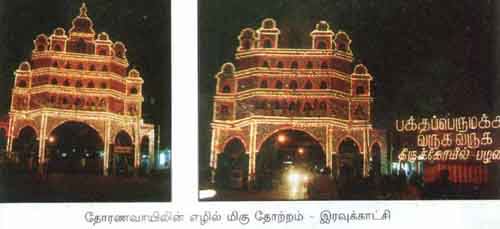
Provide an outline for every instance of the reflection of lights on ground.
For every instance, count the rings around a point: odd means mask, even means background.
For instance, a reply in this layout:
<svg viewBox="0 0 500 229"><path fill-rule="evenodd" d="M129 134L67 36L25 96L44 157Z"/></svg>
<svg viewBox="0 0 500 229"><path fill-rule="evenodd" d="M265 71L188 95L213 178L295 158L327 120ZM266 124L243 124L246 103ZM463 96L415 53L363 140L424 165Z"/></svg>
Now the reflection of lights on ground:
<svg viewBox="0 0 500 229"><path fill-rule="evenodd" d="M216 191L212 189L207 189L209 190L200 190L199 193L199 198L202 199L207 199L215 197L216 193Z"/></svg>
<svg viewBox="0 0 500 229"><path fill-rule="evenodd" d="M304 199L307 191L307 187L306 187L309 180L309 176L304 172L295 170L291 170L288 174L288 180L287 191L291 199Z"/></svg>
<svg viewBox="0 0 500 229"><path fill-rule="evenodd" d="M295 186L299 181L299 174L293 172L289 174L288 181L289 181L291 185Z"/></svg>

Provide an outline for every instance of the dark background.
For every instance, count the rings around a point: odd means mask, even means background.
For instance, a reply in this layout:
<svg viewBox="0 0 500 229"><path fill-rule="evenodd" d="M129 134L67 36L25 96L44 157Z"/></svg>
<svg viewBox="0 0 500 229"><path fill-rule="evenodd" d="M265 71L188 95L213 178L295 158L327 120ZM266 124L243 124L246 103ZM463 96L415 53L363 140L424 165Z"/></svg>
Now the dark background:
<svg viewBox="0 0 500 229"><path fill-rule="evenodd" d="M93 20L95 33L107 32L113 42L122 41L126 46L128 59L131 67L138 68L144 80L143 93L145 100L143 104L143 113L145 121L161 125L161 148L170 147L171 106L170 81L171 76L170 45L170 0L150 0L146 1L126 0L85 0L88 10L88 15ZM18 0L12 1L0 0L0 117L7 114L10 107L10 96L14 78L14 72L22 61L29 59L33 48L33 41L38 34L44 33L49 36L55 28L62 27L68 32L71 27L72 19L78 15L82 1L68 0L48 0L40 1Z"/></svg>
<svg viewBox="0 0 500 229"><path fill-rule="evenodd" d="M352 40L351 47L355 56L354 64L361 63L365 64L374 78L374 104L373 123L376 128L392 129L396 119L408 118L411 114L417 117L492 113L499 112L500 106L497 89L500 85L497 66L499 59L499 4L489 0L467 0L463 1L441 0L423 0L401 1L379 0L272 0L255 0L249 1L227 0L199 0L199 103L200 169L208 168L211 132L209 124L212 118L212 103L216 81L214 77L223 63L233 61L238 42L237 37L242 29L249 27L256 29L260 27L261 21L268 17L274 18L281 31L279 47L310 48L310 33L318 21L323 20L328 22L335 32L341 30L347 32Z"/></svg>

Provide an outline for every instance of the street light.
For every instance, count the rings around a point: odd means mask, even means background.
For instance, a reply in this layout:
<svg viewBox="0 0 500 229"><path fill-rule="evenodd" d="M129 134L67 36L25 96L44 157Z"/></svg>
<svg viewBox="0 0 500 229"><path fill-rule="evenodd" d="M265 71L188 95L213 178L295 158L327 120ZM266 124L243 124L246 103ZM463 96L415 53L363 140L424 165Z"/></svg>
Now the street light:
<svg viewBox="0 0 500 229"><path fill-rule="evenodd" d="M278 142L280 143L284 143L286 140L286 136L282 134L278 135Z"/></svg>
<svg viewBox="0 0 500 229"><path fill-rule="evenodd" d="M301 155L301 157L304 153L304 149L301 147L297 149L299 150L298 151L299 155Z"/></svg>
<svg viewBox="0 0 500 229"><path fill-rule="evenodd" d="M55 141L55 137L53 136L49 136L49 140L48 138L49 142L50 143L54 143Z"/></svg>

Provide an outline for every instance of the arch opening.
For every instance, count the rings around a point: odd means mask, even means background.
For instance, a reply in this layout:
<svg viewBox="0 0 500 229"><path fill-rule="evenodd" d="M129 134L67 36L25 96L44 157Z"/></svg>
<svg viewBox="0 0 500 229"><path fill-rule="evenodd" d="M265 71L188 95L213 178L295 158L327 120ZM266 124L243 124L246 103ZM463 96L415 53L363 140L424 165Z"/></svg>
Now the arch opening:
<svg viewBox="0 0 500 229"><path fill-rule="evenodd" d="M346 179L344 180L351 180L351 178L358 178L362 176L362 156L360 152L358 144L354 140L350 138L345 138L340 144L338 154L334 156L336 160L332 160L334 164L337 169L337 174L341 177Z"/></svg>
<svg viewBox="0 0 500 229"><path fill-rule="evenodd" d="M126 131L122 130L116 134L114 141L112 158L110 161L113 175L118 175L129 176L133 174L134 166L134 148L133 141L130 135Z"/></svg>
<svg viewBox="0 0 500 229"><path fill-rule="evenodd" d="M268 39L264 40L264 42L263 47L266 48L272 48L272 41L269 39Z"/></svg>
<svg viewBox="0 0 500 229"><path fill-rule="evenodd" d="M80 173L99 174L102 170L102 163L104 147L104 143L96 129L83 122L71 121L67 121L55 128L48 136L46 148L49 161L49 172L64 173Z"/></svg>
<svg viewBox="0 0 500 229"><path fill-rule="evenodd" d="M38 160L38 145L37 134L34 128L30 126L26 126L20 130L19 134L13 141L13 154L17 163L22 170L29 170L33 172L36 171L37 164Z"/></svg>
<svg viewBox="0 0 500 229"><path fill-rule="evenodd" d="M276 189L288 185L289 174L293 171L299 171L304 177L312 177L312 175L326 168L326 157L322 145L311 135L305 131L292 129L285 129L277 132L268 137L262 144L256 156L255 180L257 188L266 189Z"/></svg>
<svg viewBox="0 0 500 229"><path fill-rule="evenodd" d="M317 47L315 48L320 49L327 49L327 45L326 42L322 41L320 41L317 43Z"/></svg>
<svg viewBox="0 0 500 229"><path fill-rule="evenodd" d="M247 188L248 182L248 167L249 159L248 154L245 153L245 146L242 141L238 138L233 138L225 144L223 151L219 154L217 158L216 183L218 187L223 188L243 189Z"/></svg>

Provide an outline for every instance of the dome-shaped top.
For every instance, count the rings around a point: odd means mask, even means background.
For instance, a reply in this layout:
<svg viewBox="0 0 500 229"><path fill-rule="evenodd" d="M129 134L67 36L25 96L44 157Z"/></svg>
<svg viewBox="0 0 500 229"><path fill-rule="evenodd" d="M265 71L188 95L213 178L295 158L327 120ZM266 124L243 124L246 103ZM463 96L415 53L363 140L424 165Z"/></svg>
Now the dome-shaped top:
<svg viewBox="0 0 500 229"><path fill-rule="evenodd" d="M221 72L225 74L233 74L235 70L235 66L231 63L225 63L221 68Z"/></svg>
<svg viewBox="0 0 500 229"><path fill-rule="evenodd" d="M126 54L127 50L125 46L122 42L118 41L113 44L114 56L119 58L122 59L126 59Z"/></svg>
<svg viewBox="0 0 500 229"><path fill-rule="evenodd" d="M40 44L44 44L48 45L49 39L47 36L48 35L42 34L38 34L35 40L35 41Z"/></svg>
<svg viewBox="0 0 500 229"><path fill-rule="evenodd" d="M243 29L240 34L239 39L255 39L255 32L254 30L250 28L245 28L247 29Z"/></svg>
<svg viewBox="0 0 500 229"><path fill-rule="evenodd" d="M109 36L106 32L102 32L98 35L97 40L105 41L109 40Z"/></svg>
<svg viewBox="0 0 500 229"><path fill-rule="evenodd" d="M222 65L219 72L215 75L215 78L220 79L232 78L234 76L235 72L235 67L233 63L227 62Z"/></svg>
<svg viewBox="0 0 500 229"><path fill-rule="evenodd" d="M87 12L87 8L85 3L83 3L80 9L80 14L74 20L73 18L72 27L69 32L72 33L96 34L95 33L93 29L93 24L92 20L88 17Z"/></svg>
<svg viewBox="0 0 500 229"><path fill-rule="evenodd" d="M57 28L53 31L53 34L56 36L65 36L65 32L64 28L59 27Z"/></svg>
<svg viewBox="0 0 500 229"><path fill-rule="evenodd" d="M325 21L320 21L320 22L316 24L316 30L321 31L329 31L330 29L330 25Z"/></svg>
<svg viewBox="0 0 500 229"><path fill-rule="evenodd" d="M31 66L29 62L25 61L23 62L19 65L18 69L22 71L29 71L31 70Z"/></svg>
<svg viewBox="0 0 500 229"><path fill-rule="evenodd" d="M140 76L140 75L139 71L135 69L131 69L128 74L128 77L133 78L139 78Z"/></svg>
<svg viewBox="0 0 500 229"><path fill-rule="evenodd" d="M368 70L365 65L361 64L357 64L354 69L354 73L359 75L363 75L368 74Z"/></svg>
<svg viewBox="0 0 500 229"><path fill-rule="evenodd" d="M267 18L263 20L262 23L261 27L265 29L274 29L276 28L276 24L277 24L275 20L271 18Z"/></svg>

